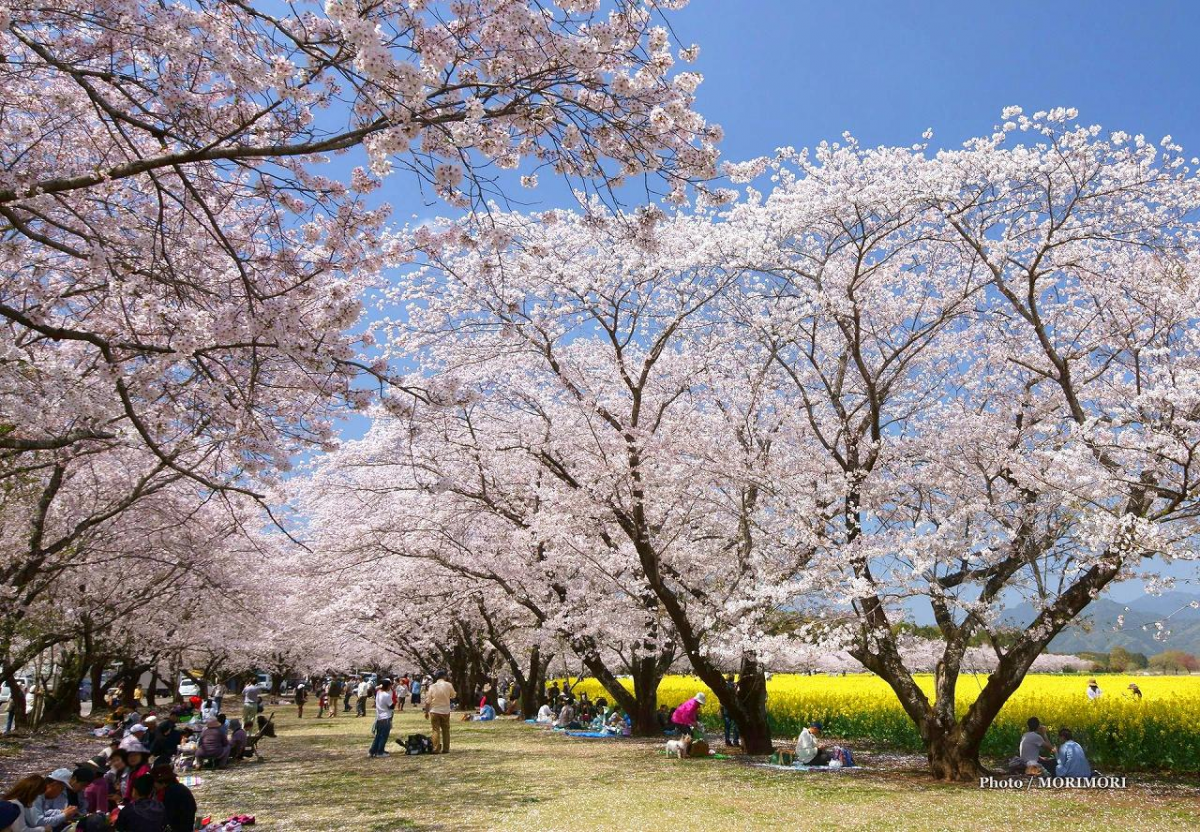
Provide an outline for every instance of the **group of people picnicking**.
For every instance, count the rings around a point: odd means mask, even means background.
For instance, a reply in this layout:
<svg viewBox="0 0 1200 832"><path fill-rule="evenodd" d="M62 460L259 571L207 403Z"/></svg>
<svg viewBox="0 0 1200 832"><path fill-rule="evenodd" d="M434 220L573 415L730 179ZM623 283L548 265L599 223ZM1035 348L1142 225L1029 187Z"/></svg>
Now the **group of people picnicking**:
<svg viewBox="0 0 1200 832"><path fill-rule="evenodd" d="M576 730L615 736L627 736L631 734L632 724L628 715L619 708L610 705L604 697L597 697L593 702L585 691L577 699L570 691L563 693L555 682L548 692L548 702L541 706L534 720L537 724L546 725L559 730Z"/></svg>
<svg viewBox="0 0 1200 832"><path fill-rule="evenodd" d="M1009 772L1016 774L1039 775L1045 774L1053 777L1076 778L1086 779L1095 776L1082 747L1074 738L1071 729L1062 726L1057 733L1057 746L1051 740L1047 728L1037 716L1028 718L1026 731L1021 737L1018 749L1018 756L1009 761Z"/></svg>
<svg viewBox="0 0 1200 832"><path fill-rule="evenodd" d="M46 832L115 830L119 832L192 832L196 829L225 830L241 825L224 821L197 826L197 805L193 794L178 774L204 767L221 768L242 759L258 737L271 734L269 721L262 717L264 688L254 681L242 688L242 719L228 718L221 708L228 689L221 682L213 686L208 697L193 696L173 706L165 716L142 712L139 691L134 691L134 708L121 707L115 697L107 720L95 728L92 735L109 741L94 757L43 774L34 772L22 778L5 792L0 807L0 832ZM250 736L244 726L259 723L259 733Z"/></svg>

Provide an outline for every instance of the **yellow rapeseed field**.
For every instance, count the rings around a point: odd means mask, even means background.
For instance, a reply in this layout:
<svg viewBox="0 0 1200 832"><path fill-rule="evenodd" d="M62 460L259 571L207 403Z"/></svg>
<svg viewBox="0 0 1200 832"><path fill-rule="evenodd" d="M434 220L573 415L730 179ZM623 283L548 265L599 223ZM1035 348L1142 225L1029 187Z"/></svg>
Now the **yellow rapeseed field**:
<svg viewBox="0 0 1200 832"><path fill-rule="evenodd" d="M1004 708L986 737L982 753L1000 757L1014 755L1027 718L1036 715L1053 730L1069 726L1096 766L1126 769L1157 769L1200 772L1200 677L1096 675L1103 694L1095 703L1086 698L1087 675L1030 674ZM821 720L827 733L840 738L864 738L905 749L921 749L920 738L885 681L870 674L808 676L777 674L768 682L768 711L775 735L781 737L794 736L807 721ZM699 691L711 692L693 676L670 676L659 687L660 702L673 707ZM957 701L961 716L986 682L986 676L963 675L958 684ZM719 705L715 696L710 696L702 714L709 726L720 729ZM605 695L597 682L588 679L575 688L593 697ZM918 683L932 696L933 676L918 675ZM1132 681L1142 689L1143 699L1135 699L1127 689Z"/></svg>

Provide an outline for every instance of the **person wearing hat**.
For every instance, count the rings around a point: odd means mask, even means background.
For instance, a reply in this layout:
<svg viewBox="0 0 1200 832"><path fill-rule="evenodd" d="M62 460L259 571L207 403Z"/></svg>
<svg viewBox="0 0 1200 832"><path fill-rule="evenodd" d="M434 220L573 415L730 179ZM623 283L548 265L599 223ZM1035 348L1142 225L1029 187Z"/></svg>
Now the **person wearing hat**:
<svg viewBox="0 0 1200 832"><path fill-rule="evenodd" d="M392 727L392 705L391 682L385 678L381 683L375 698L376 718L373 727L374 738L369 750L369 756L373 758L390 755L386 750L386 743Z"/></svg>
<svg viewBox="0 0 1200 832"><path fill-rule="evenodd" d="M1128 686L1129 695L1139 701L1143 698L1143 694L1138 685L1131 682Z"/></svg>
<svg viewBox="0 0 1200 832"><path fill-rule="evenodd" d="M159 724L150 741L150 751L155 766L164 763L170 764L179 747L183 741L183 736L177 729L174 722L167 718Z"/></svg>
<svg viewBox="0 0 1200 832"><path fill-rule="evenodd" d="M125 749L128 772L122 797L124 801L128 802L133 799L133 782L138 778L149 773L149 749L142 744Z"/></svg>
<svg viewBox="0 0 1200 832"><path fill-rule="evenodd" d="M109 810L109 787L100 770L88 762L77 767L73 775L73 780L82 787L81 802L82 811L86 814L100 813L107 814Z"/></svg>
<svg viewBox="0 0 1200 832"><path fill-rule="evenodd" d="M801 731L798 737L795 749L795 762L802 765L817 766L824 766L829 764L831 757L827 751L819 747L817 741L823 729L822 723L815 721Z"/></svg>
<svg viewBox="0 0 1200 832"><path fill-rule="evenodd" d="M155 785L155 797L164 807L168 832L191 832L195 829L197 806L193 793L187 787L179 782L171 765L160 765L151 770Z"/></svg>
<svg viewBox="0 0 1200 832"><path fill-rule="evenodd" d="M681 704L675 711L671 718L674 727L681 734L691 734L699 727L699 714L706 701L706 693L698 692L695 696Z"/></svg>
<svg viewBox="0 0 1200 832"><path fill-rule="evenodd" d="M119 747L128 751L134 746L140 746L144 745L143 739L146 735L148 731L147 726L141 723L137 723L130 726L127 730L126 736L122 739Z"/></svg>
<svg viewBox="0 0 1200 832"><path fill-rule="evenodd" d="M302 683L297 686L294 696L294 702L298 710L298 718L303 718L303 711L309 695L305 684Z"/></svg>
<svg viewBox="0 0 1200 832"><path fill-rule="evenodd" d="M70 805L66 792L71 783L72 773L71 769L61 768L55 770L48 775L43 792L33 801L32 814L36 819L35 826L50 829L56 832L67 827L74 819L78 812L77 807Z"/></svg>
<svg viewBox="0 0 1200 832"><path fill-rule="evenodd" d="M8 801L0 802L0 832L14 832L14 827L18 820L22 818L23 811L21 806L16 803Z"/></svg>
<svg viewBox="0 0 1200 832"><path fill-rule="evenodd" d="M1096 679L1093 678L1088 681L1087 695L1088 699L1093 702L1103 695L1103 691L1098 686Z"/></svg>
<svg viewBox="0 0 1200 832"><path fill-rule="evenodd" d="M438 670L434 676L434 682L427 690L423 707L425 718L430 720L433 737L434 753L448 753L450 749L450 715L452 708L451 701L458 697L455 689L447 679L445 670Z"/></svg>
<svg viewBox="0 0 1200 832"><path fill-rule="evenodd" d="M219 721L215 718L209 718L198 738L195 757L198 764L210 759L217 767L224 766L228 759L231 751L229 740Z"/></svg>

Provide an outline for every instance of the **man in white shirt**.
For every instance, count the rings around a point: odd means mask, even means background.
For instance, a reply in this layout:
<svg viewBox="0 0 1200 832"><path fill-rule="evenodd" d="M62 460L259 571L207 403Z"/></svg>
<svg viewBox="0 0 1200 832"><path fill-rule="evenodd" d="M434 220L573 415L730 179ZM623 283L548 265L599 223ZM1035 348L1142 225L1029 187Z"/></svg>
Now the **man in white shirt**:
<svg viewBox="0 0 1200 832"><path fill-rule="evenodd" d="M360 680L355 692L357 697L356 704L356 716L361 717L366 715L366 704L369 693L370 684L365 677Z"/></svg>
<svg viewBox="0 0 1200 832"><path fill-rule="evenodd" d="M1089 680L1087 691L1087 696L1090 701L1094 701L1103 695L1103 691L1098 686L1097 682L1094 678Z"/></svg>
<svg viewBox="0 0 1200 832"><path fill-rule="evenodd" d="M446 679L446 671L438 670L434 676L434 682L424 693L424 711L426 718L430 720L431 724L434 753L448 753L450 749L450 738L449 733L450 721L449 716L452 709L451 701L457 697L455 689Z"/></svg>
<svg viewBox="0 0 1200 832"><path fill-rule="evenodd" d="M374 725L374 738L369 753L370 757L390 756L386 749L386 745L392 725L392 705L391 682L385 679L380 685L375 698L376 719Z"/></svg>
<svg viewBox="0 0 1200 832"><path fill-rule="evenodd" d="M210 696L215 706L217 712L221 713L223 699L227 690L225 685L218 680L211 690Z"/></svg>
<svg viewBox="0 0 1200 832"><path fill-rule="evenodd" d="M816 740L820 736L823 726L818 722L814 722L800 732L795 749L795 762L802 765L815 766L827 766L831 758L829 752L819 747Z"/></svg>
<svg viewBox="0 0 1200 832"><path fill-rule="evenodd" d="M256 720L258 713L258 707L262 692L262 688L258 685L257 681L251 681L243 690L243 717L242 724L248 727L248 730L256 724Z"/></svg>

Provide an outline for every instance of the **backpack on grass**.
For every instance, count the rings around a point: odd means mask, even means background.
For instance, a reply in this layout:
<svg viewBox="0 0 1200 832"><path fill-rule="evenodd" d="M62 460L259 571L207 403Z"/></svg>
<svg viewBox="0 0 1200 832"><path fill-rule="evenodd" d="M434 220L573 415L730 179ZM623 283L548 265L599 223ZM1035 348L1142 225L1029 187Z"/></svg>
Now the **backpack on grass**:
<svg viewBox="0 0 1200 832"><path fill-rule="evenodd" d="M419 734L413 734L403 741L397 739L396 742L400 745L405 748L406 753L410 755L421 754L431 754L433 751L433 744L430 736Z"/></svg>

